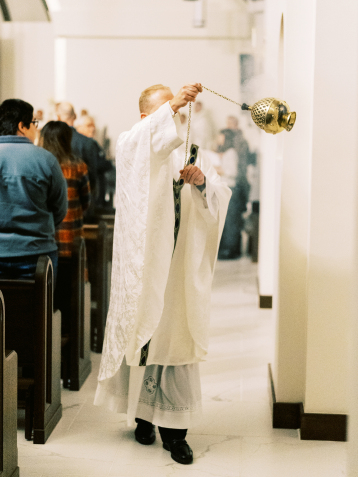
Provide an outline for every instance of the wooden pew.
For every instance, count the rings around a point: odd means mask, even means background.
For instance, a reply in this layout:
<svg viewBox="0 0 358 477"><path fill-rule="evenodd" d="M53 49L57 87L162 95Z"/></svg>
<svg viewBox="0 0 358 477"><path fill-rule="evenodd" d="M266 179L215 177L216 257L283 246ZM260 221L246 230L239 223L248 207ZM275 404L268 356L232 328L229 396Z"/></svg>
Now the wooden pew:
<svg viewBox="0 0 358 477"><path fill-rule="evenodd" d="M102 221L103 221L109 226L114 226L115 216L114 214L101 214L99 215L98 216L98 223Z"/></svg>
<svg viewBox="0 0 358 477"><path fill-rule="evenodd" d="M53 274L51 260L46 256L40 256L37 265L34 280L0 280L0 289L3 293L6 305L6 349L13 349L17 352L19 370L18 389L26 391L25 426L25 437L31 440L32 428L34 444L44 444L62 416L60 372L61 368L61 314L59 310L53 313Z"/></svg>
<svg viewBox="0 0 358 477"><path fill-rule="evenodd" d="M84 225L84 233L86 244L88 264L89 280L91 284L91 350L98 353L102 351L106 321L109 303L110 284L111 274L111 261L112 259L111 250L113 239L113 232L105 222L102 221L97 225L88 224Z"/></svg>
<svg viewBox="0 0 358 477"><path fill-rule="evenodd" d="M114 213L112 214L102 214L97 216L98 224L101 222L105 222L107 226L108 230L107 251L110 262L112 262L113 249L114 227L115 218L115 214Z"/></svg>
<svg viewBox="0 0 358 477"><path fill-rule="evenodd" d="M5 308L3 296L0 290L0 475L3 477L19 477L17 438L17 356L15 351L5 351Z"/></svg>
<svg viewBox="0 0 358 477"><path fill-rule="evenodd" d="M61 310L62 322L62 356L62 372L63 386L72 390L78 391L86 380L91 371L90 340L90 332L91 288L90 283L85 281L86 251L85 242L83 238L77 237L73 243L72 258L59 258L57 280L54 299L55 303L55 308Z"/></svg>

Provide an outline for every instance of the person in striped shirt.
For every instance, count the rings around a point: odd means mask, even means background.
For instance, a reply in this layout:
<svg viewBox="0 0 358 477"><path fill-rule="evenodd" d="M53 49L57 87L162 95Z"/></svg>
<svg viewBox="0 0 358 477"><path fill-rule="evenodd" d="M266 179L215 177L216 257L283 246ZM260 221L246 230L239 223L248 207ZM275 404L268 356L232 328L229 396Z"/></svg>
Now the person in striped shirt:
<svg viewBox="0 0 358 477"><path fill-rule="evenodd" d="M83 236L83 215L90 205L91 196L87 165L79 158L73 155L71 147L72 130L66 123L59 121L50 121L41 129L40 146L49 151L56 157L61 167L64 176L67 182L68 206L68 212L61 224L56 227L56 240L58 247L58 253L59 257L71 257L72 244L76 236Z"/></svg>

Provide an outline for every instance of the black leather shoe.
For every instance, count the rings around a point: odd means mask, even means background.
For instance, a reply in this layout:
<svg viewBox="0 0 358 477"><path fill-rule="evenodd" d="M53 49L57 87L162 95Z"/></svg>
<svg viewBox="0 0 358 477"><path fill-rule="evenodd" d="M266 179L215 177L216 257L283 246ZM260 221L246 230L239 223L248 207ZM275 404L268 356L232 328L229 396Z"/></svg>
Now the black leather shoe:
<svg viewBox="0 0 358 477"><path fill-rule="evenodd" d="M187 465L193 463L193 454L192 450L184 438L179 440L173 440L169 442L163 442L163 448L171 452L171 456L173 460L181 464Z"/></svg>
<svg viewBox="0 0 358 477"><path fill-rule="evenodd" d="M135 431L135 438L140 444L145 445L150 445L154 443L156 438L155 430L155 426L150 423L146 421L140 420L137 425L137 427Z"/></svg>

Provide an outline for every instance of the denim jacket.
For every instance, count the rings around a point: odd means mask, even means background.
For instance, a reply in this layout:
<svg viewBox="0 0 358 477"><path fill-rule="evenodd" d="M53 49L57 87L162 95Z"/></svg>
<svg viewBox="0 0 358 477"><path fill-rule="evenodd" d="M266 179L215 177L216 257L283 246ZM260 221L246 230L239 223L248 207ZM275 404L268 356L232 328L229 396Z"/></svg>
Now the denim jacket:
<svg viewBox="0 0 358 477"><path fill-rule="evenodd" d="M61 223L67 212L67 186L58 161L50 152L34 145L25 137L10 135L12 136L0 136L0 257L19 257L45 253L55 251L57 247L55 240L55 226Z"/></svg>

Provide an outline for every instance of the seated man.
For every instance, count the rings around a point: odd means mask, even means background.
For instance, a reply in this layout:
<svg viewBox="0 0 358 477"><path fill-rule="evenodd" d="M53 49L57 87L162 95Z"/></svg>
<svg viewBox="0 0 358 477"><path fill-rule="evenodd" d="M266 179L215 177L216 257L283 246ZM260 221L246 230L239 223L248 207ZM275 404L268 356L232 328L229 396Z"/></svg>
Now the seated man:
<svg viewBox="0 0 358 477"><path fill-rule="evenodd" d="M33 145L36 135L37 120L33 120L33 107L24 101L16 99L10 99L3 102L0 106L0 278L19 279L31 279L35 273L38 256L45 254L51 258L56 276L57 260L57 247L55 239L55 226L61 223L67 212L67 189L66 182L56 158L49 152Z"/></svg>

